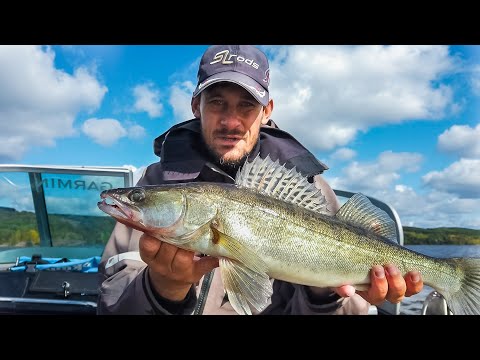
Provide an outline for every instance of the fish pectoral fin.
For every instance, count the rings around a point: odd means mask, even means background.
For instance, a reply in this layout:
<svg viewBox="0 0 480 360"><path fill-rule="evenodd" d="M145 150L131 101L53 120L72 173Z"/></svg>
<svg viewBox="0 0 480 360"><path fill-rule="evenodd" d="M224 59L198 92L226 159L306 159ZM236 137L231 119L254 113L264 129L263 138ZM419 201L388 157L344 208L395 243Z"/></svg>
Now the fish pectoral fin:
<svg viewBox="0 0 480 360"><path fill-rule="evenodd" d="M242 263L247 267L259 273L266 273L268 267L264 261L253 251L245 246L237 240L229 236L220 230L222 225L215 220L213 220L210 225L211 230L213 234L214 242L218 245L226 249L231 257L237 260Z"/></svg>
<svg viewBox="0 0 480 360"><path fill-rule="evenodd" d="M356 291L368 291L370 287L370 284L355 284L354 287Z"/></svg>
<svg viewBox="0 0 480 360"><path fill-rule="evenodd" d="M249 303L259 312L266 308L269 300L273 292L272 284L267 274L254 271L243 264L235 260L226 258L220 258L219 263L223 285L228 295L228 298L234 310L239 314L250 315L252 314Z"/></svg>
<svg viewBox="0 0 480 360"><path fill-rule="evenodd" d="M226 250L231 258L220 258L219 262L220 266L223 284L228 296L230 302L235 311L240 314L251 314L251 310L249 304L260 312L266 307L273 292L272 284L267 273L268 266L255 252L245 246L237 240L224 233L222 225L216 218L209 224L213 235L213 242Z"/></svg>

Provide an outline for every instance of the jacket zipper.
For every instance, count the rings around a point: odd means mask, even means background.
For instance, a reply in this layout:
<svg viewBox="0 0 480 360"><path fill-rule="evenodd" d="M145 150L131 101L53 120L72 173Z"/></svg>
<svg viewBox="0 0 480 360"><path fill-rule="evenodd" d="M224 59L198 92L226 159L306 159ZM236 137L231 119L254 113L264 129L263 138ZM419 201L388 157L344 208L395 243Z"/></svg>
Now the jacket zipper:
<svg viewBox="0 0 480 360"><path fill-rule="evenodd" d="M205 165L209 167L209 168L215 172L220 173L220 174L229 178L234 181L235 181L235 179L222 170L216 167L216 166L209 162L205 162L207 163Z"/></svg>
<svg viewBox="0 0 480 360"><path fill-rule="evenodd" d="M202 284L201 290L199 294L197 302L194 310L193 315L201 315L203 314L204 308L206 301L213 277L215 269L214 269L205 275Z"/></svg>

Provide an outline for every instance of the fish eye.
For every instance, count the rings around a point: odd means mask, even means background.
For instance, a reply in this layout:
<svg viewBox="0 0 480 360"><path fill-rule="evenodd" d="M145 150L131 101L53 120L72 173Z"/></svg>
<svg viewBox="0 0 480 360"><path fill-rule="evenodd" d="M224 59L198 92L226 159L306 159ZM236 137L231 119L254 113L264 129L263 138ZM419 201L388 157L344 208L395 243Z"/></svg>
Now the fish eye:
<svg viewBox="0 0 480 360"><path fill-rule="evenodd" d="M129 200L130 200L133 202L140 202L144 200L145 198L145 194L143 190L141 189L134 189L128 196Z"/></svg>

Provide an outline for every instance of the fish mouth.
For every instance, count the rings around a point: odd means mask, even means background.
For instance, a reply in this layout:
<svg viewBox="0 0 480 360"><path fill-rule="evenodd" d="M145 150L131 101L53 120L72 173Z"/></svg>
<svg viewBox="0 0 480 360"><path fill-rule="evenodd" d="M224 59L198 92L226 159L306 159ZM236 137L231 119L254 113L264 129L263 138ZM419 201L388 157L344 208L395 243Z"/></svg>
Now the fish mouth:
<svg viewBox="0 0 480 360"><path fill-rule="evenodd" d="M141 212L137 209L132 209L132 204L127 204L119 199L117 199L114 195L103 192L100 194L102 201L98 202L97 205L99 209L120 221L134 222L136 223L140 222L141 216Z"/></svg>

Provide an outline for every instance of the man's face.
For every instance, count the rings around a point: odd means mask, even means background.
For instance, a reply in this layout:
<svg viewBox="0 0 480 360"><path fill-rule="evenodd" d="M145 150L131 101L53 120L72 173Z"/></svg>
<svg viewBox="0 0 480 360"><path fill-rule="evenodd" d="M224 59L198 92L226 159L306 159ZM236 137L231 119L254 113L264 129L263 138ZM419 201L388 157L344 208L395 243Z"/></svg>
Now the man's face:
<svg viewBox="0 0 480 360"><path fill-rule="evenodd" d="M272 101L265 107L259 104L243 87L227 82L211 85L192 101L192 109L195 116L201 118L202 135L207 146L220 163L236 165L250 153L258 140L261 124L267 124L273 105Z"/></svg>

